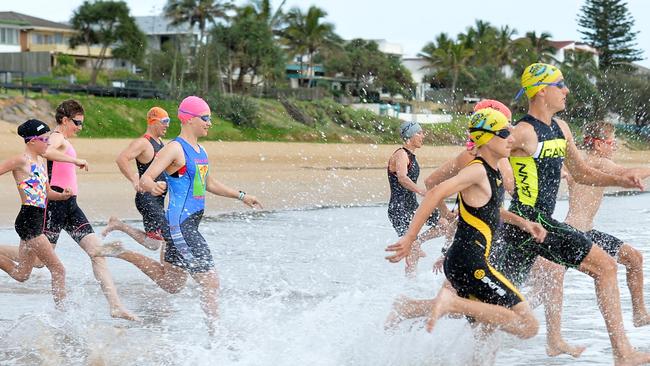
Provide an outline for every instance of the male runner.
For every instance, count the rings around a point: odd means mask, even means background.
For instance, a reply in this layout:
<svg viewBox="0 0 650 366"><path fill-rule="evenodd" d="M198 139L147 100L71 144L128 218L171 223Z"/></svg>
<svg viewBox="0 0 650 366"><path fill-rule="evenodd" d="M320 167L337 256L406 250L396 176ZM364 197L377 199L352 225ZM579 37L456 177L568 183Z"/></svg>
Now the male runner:
<svg viewBox="0 0 650 366"><path fill-rule="evenodd" d="M562 165L566 162L567 169L578 183L600 186L643 187L635 174L612 175L603 173L588 166L580 156L567 122L553 118L555 114L565 109L568 91L561 71L552 65L538 63L527 66L521 79L522 88L517 96L525 93L529 100L529 111L515 126L513 132L514 143L510 158L515 178L515 190L510 209L513 213L543 225L548 233L543 243L537 243L530 234L513 225L504 224L504 242L495 253L494 264L516 283L521 283L528 274L537 256L541 256L553 262L578 269L594 278L598 303L606 323L612 345L614 359L617 364L635 365L650 362L650 354L637 352L630 344L623 327L615 260L580 232L568 225L557 221L552 218L560 182Z"/></svg>
<svg viewBox="0 0 650 366"><path fill-rule="evenodd" d="M643 291L643 258L641 253L630 245L609 234L593 229L593 220L602 202L605 188L579 184L568 174L567 178L569 191L569 209L565 222L578 230L583 231L592 242L602 248L619 263L626 267L627 283L631 295L634 327L650 324L650 317L645 307ZM538 292L546 308L547 326L547 353L552 356L567 353L575 357L581 354L585 347L569 345L561 336L561 322L564 275L566 268L548 261L539 261L534 267L533 272L541 270L543 273L534 274L534 292ZM616 164L611 159L616 148L615 129L611 123L599 121L586 124L583 129L585 160L588 165L605 173L621 175L633 172L644 178L650 176L650 168L641 168L629 169ZM551 282L554 286L547 286Z"/></svg>
<svg viewBox="0 0 650 366"><path fill-rule="evenodd" d="M139 181L141 177L151 164L154 158L164 145L161 139L165 134L170 122L169 114L161 107L152 107L147 114L147 129L144 135L131 142L117 157L116 162L121 172L131 183L136 192L135 205L143 219L144 231L135 228L123 222L115 216L110 217L107 227L102 233L104 237L114 230L118 230L124 232L146 248L152 250L158 250L164 241L161 229L165 225L164 206L165 195L155 196L141 190ZM129 163L135 159L137 172L132 169ZM164 175L160 174L154 181L164 181Z"/></svg>
<svg viewBox="0 0 650 366"><path fill-rule="evenodd" d="M96 255L117 257L135 265L164 290L170 293L179 293L184 287L189 275L200 285L200 304L207 316L206 321L210 333L214 334L218 317L218 308L217 299L219 283L213 260L208 244L198 230L204 210L206 190L216 195L238 199L250 207L262 207L257 199L253 196L226 186L212 177L209 173L208 155L199 143L197 138L206 136L211 125L210 108L204 100L195 96L189 96L180 103L178 114L181 125L181 134L162 149L139 181L143 190L159 197L169 187L169 202L166 216L168 224L163 227L163 237L166 242L164 262L160 263L138 253L124 250L119 243L106 245ZM154 181L164 171L167 181Z"/></svg>

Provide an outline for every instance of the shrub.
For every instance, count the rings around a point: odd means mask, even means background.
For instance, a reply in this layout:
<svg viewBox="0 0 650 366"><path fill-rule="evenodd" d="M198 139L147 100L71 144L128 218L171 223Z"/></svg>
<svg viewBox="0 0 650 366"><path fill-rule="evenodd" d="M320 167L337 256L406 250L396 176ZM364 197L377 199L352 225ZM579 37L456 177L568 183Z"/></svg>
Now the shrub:
<svg viewBox="0 0 650 366"><path fill-rule="evenodd" d="M258 104L250 98L245 96L232 94L222 94L214 93L209 99L212 111L219 117L231 122L237 126L252 128L256 128L260 126L259 108Z"/></svg>

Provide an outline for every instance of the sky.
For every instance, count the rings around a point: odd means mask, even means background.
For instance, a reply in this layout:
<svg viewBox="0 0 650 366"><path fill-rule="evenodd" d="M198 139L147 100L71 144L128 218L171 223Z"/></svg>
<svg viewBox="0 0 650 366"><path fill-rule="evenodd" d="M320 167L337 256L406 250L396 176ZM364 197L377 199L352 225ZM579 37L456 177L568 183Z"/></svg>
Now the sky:
<svg viewBox="0 0 650 366"><path fill-rule="evenodd" d="M297 6L305 10L312 4L324 9L328 14L326 21L333 23L338 34L346 39L358 38L373 39L382 39L402 45L406 56L415 56L427 42L432 41L439 33L444 32L452 36L464 31L478 19L485 20L496 26L508 25L518 31L518 35L522 35L529 31L535 31L539 34L544 31L551 33L553 40L580 40L577 23L577 16L584 0L546 0L542 3L527 0L491 0L488 7L485 0L459 0L455 1L427 0L335 0L306 1L286 0L285 9ZM55 21L64 21L70 18L74 9L82 4L84 0L33 0L13 1L3 0L0 4L0 11L14 11ZM638 63L650 68L650 0L627 0L628 8L635 21L634 30L640 32L637 37L637 46L643 50L645 59ZM133 16L160 14L166 0L126 0ZM534 9L541 3L546 10ZM280 4L281 0L272 0L276 6ZM239 0L235 2L241 5L246 0Z"/></svg>

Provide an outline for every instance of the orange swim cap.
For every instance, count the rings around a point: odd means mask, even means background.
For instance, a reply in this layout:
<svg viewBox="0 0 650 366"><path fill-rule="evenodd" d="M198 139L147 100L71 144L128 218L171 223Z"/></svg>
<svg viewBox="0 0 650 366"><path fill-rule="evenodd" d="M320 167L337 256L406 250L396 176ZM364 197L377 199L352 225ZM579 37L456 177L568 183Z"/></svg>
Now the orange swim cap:
<svg viewBox="0 0 650 366"><path fill-rule="evenodd" d="M159 107L153 107L148 111L147 116L147 120L148 124L152 124L160 120L165 118L169 118L169 116L167 112L163 109Z"/></svg>

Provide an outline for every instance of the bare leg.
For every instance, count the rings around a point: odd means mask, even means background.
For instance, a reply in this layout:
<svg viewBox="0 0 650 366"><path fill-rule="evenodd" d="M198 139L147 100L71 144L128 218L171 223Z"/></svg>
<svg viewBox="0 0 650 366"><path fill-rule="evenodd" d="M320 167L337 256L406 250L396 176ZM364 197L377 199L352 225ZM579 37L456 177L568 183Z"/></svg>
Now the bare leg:
<svg viewBox="0 0 650 366"><path fill-rule="evenodd" d="M104 258L100 257L94 257L95 252L97 251L101 243L96 234L92 233L84 237L79 244L84 251L89 255L93 269L94 276L99 282L103 292L109 304L111 316L117 318L121 318L129 320L137 320L138 318L127 310L122 304Z"/></svg>
<svg viewBox="0 0 650 366"><path fill-rule="evenodd" d="M17 263L3 255L0 255L0 268L6 272L14 279L19 282L24 282L29 279L33 268L33 264L36 257L35 253L29 249L27 242L21 240L18 250Z"/></svg>
<svg viewBox="0 0 650 366"><path fill-rule="evenodd" d="M63 302L66 296L65 283L65 268L55 253L51 244L45 235L41 235L27 242L27 244L32 252L41 260L51 273L53 298L57 308L63 310Z"/></svg>
<svg viewBox="0 0 650 366"><path fill-rule="evenodd" d="M146 248L152 250L157 250L160 248L162 241L153 239L147 236L145 232L142 230L137 229L123 222L116 217L112 216L109 219L107 226L102 232L102 237L106 237L109 233L116 230L124 232L132 238L137 242Z"/></svg>
<svg viewBox="0 0 650 366"><path fill-rule="evenodd" d="M496 329L494 326L483 324L479 324L474 327L474 337L476 341L476 345L473 351L472 365L483 366L495 364L496 357L499 346L499 344L495 342L488 342L493 335Z"/></svg>
<svg viewBox="0 0 650 366"><path fill-rule="evenodd" d="M430 314L433 303L433 299L429 299L417 300L409 298L405 296L400 296L393 304L391 311L387 317L384 328L387 329L394 327L402 321L406 319L410 319L420 317L424 317ZM455 291L448 280L445 280L442 286L455 293Z"/></svg>
<svg viewBox="0 0 650 366"><path fill-rule="evenodd" d="M134 265L150 278L160 287L164 290L170 293L178 293L185 285L188 276L187 272L180 268L163 261L162 260L163 251L161 251L161 262L158 262L148 257L138 253L124 249L119 242L116 242L104 245L97 250L95 254L96 257L115 257L129 262Z"/></svg>
<svg viewBox="0 0 650 366"><path fill-rule="evenodd" d="M215 270L212 270L207 272L191 274L194 279L200 286L200 301L201 307L207 316L206 321L210 335L214 335L216 331L216 327L218 319L218 304L219 282L218 276Z"/></svg>
<svg viewBox="0 0 650 366"><path fill-rule="evenodd" d="M532 285L534 289L534 295L544 306L547 331L547 344L546 351L549 356L553 357L562 354L568 354L574 357L578 357L583 353L586 348L585 346L574 346L569 344L562 338L561 329L561 324L563 301L563 285L566 268L540 257L538 257L531 273Z"/></svg>
<svg viewBox="0 0 650 366"><path fill-rule="evenodd" d="M408 319L427 316L431 311L433 300L429 299L417 300L402 296L393 303L393 307L386 320L384 325L385 329L393 328L403 320Z"/></svg>
<svg viewBox="0 0 650 366"><path fill-rule="evenodd" d="M527 302L522 302L514 306L510 309L504 307L461 298L445 287L443 286L434 300L434 301L427 325L427 329L430 333L439 317L449 314L464 315L473 317L478 322L495 327L523 339L531 338L537 334L539 326Z"/></svg>
<svg viewBox="0 0 650 366"><path fill-rule="evenodd" d="M589 275L594 279L598 304L604 319L610 337L616 365L637 365L650 363L650 354L639 352L634 349L629 342L624 329L620 301L620 295L616 276L617 270L617 265L613 258L596 245L593 245L589 253L580 266L579 270Z"/></svg>
<svg viewBox="0 0 650 366"><path fill-rule="evenodd" d="M644 303L643 282L643 257L641 253L628 244L624 244L620 249L619 253L618 262L626 267L626 273L627 285L631 295L633 312L633 323L635 327L638 327L650 324L650 316L647 311Z"/></svg>
<svg viewBox="0 0 650 366"><path fill-rule="evenodd" d="M15 262L19 262L20 261L19 256L20 256L19 251L19 246L0 245L0 255L4 256L11 260ZM37 268L41 268L44 266L38 258L35 258L34 264L33 267Z"/></svg>

